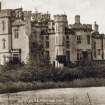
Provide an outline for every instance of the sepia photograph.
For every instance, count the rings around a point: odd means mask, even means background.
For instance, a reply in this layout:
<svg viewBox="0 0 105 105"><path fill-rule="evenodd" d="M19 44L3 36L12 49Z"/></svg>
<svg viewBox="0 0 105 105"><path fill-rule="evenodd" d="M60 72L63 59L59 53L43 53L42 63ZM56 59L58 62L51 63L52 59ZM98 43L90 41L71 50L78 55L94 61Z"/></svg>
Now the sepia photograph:
<svg viewBox="0 0 105 105"><path fill-rule="evenodd" d="M0 0L0 105L105 105L105 1L103 0Z"/></svg>

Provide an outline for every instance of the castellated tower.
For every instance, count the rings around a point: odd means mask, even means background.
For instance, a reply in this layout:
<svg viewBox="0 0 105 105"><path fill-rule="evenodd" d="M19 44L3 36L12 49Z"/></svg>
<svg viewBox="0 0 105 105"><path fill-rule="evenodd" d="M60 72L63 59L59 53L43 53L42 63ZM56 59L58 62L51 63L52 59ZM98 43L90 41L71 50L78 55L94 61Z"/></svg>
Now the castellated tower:
<svg viewBox="0 0 105 105"><path fill-rule="evenodd" d="M80 24L80 15L76 15L75 18L75 24Z"/></svg>
<svg viewBox="0 0 105 105"><path fill-rule="evenodd" d="M66 28L68 24L67 20L67 16L65 15L56 15L54 16L55 28L55 59L56 57L55 63L55 67L62 68L64 66L65 56L66 51L65 50L64 44L65 40L64 42L65 38L64 35L65 37L65 26Z"/></svg>

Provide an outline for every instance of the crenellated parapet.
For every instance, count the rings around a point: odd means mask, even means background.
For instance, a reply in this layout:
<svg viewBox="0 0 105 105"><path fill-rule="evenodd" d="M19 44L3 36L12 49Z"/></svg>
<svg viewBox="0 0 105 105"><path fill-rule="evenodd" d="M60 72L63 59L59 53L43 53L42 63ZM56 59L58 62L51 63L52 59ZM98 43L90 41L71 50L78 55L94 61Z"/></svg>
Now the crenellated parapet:
<svg viewBox="0 0 105 105"><path fill-rule="evenodd" d="M80 21L80 15L76 15L75 18L75 22L72 26L70 23L69 28L76 30L81 30L88 31L92 31L92 24L82 24Z"/></svg>
<svg viewBox="0 0 105 105"><path fill-rule="evenodd" d="M54 21L57 22L67 22L67 15L62 14L60 15L54 15Z"/></svg>
<svg viewBox="0 0 105 105"><path fill-rule="evenodd" d="M50 20L50 15L47 11L47 13L42 13L37 11L33 13L32 12L32 17L31 17L33 22L35 23L33 24L44 25L48 25L48 23Z"/></svg>
<svg viewBox="0 0 105 105"><path fill-rule="evenodd" d="M33 11L26 11L22 12L24 13L24 20L31 20L32 12Z"/></svg>
<svg viewBox="0 0 105 105"><path fill-rule="evenodd" d="M89 31L92 31L92 25L90 24L72 24L74 25L70 25L71 30L72 29L79 30Z"/></svg>
<svg viewBox="0 0 105 105"><path fill-rule="evenodd" d="M92 34L92 38L99 39L105 39L105 34L96 32L93 32Z"/></svg>
<svg viewBox="0 0 105 105"><path fill-rule="evenodd" d="M10 17L11 15L12 10L10 9L2 9L0 12L0 18L6 17Z"/></svg>

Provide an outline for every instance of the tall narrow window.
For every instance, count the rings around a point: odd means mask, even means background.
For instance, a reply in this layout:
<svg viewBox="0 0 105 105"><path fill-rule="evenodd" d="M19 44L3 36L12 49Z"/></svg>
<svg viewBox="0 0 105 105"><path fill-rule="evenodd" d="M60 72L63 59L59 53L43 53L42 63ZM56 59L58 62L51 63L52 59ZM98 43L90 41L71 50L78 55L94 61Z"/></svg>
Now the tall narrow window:
<svg viewBox="0 0 105 105"><path fill-rule="evenodd" d="M101 55L101 49L98 49L98 55Z"/></svg>
<svg viewBox="0 0 105 105"><path fill-rule="evenodd" d="M14 38L18 39L19 37L19 31L20 30L16 29L14 31Z"/></svg>
<svg viewBox="0 0 105 105"><path fill-rule="evenodd" d="M46 41L46 48L49 48L49 43L50 42Z"/></svg>
<svg viewBox="0 0 105 105"><path fill-rule="evenodd" d="M69 40L69 36L67 34L66 39L67 40Z"/></svg>
<svg viewBox="0 0 105 105"><path fill-rule="evenodd" d="M70 61L70 51L66 51L67 62L68 61Z"/></svg>
<svg viewBox="0 0 105 105"><path fill-rule="evenodd" d="M77 49L77 60L80 61L81 59L81 50L79 49Z"/></svg>
<svg viewBox="0 0 105 105"><path fill-rule="evenodd" d="M87 35L87 44L90 44L90 35Z"/></svg>
<svg viewBox="0 0 105 105"><path fill-rule="evenodd" d="M77 38L77 44L81 44L82 38L82 36L78 35Z"/></svg>
<svg viewBox="0 0 105 105"><path fill-rule="evenodd" d="M93 51L94 54L95 59L97 55L96 54L96 42L93 42L93 46L94 52Z"/></svg>
<svg viewBox="0 0 105 105"><path fill-rule="evenodd" d="M2 21L2 29L4 32L5 28L5 21Z"/></svg>
<svg viewBox="0 0 105 105"><path fill-rule="evenodd" d="M70 44L69 41L66 41L66 48L70 48Z"/></svg>
<svg viewBox="0 0 105 105"><path fill-rule="evenodd" d="M47 34L46 39L47 40L49 40L49 36Z"/></svg>
<svg viewBox="0 0 105 105"><path fill-rule="evenodd" d="M46 50L45 55L47 59L48 61L50 56L49 54L49 51L47 51Z"/></svg>
<svg viewBox="0 0 105 105"><path fill-rule="evenodd" d="M2 48L5 49L6 47L5 43L6 41L3 37L2 41L3 45Z"/></svg>
<svg viewBox="0 0 105 105"><path fill-rule="evenodd" d="M4 63L6 63L6 57L7 56L3 55Z"/></svg>

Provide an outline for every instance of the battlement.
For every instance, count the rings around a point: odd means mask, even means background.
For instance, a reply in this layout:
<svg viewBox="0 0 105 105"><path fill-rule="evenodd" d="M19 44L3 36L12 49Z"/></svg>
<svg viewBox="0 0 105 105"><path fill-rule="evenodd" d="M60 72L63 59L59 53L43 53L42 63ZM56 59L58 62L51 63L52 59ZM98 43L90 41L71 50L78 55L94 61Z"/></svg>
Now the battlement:
<svg viewBox="0 0 105 105"><path fill-rule="evenodd" d="M15 9L1 9L0 12L0 17L8 17L17 18L22 17L23 13L23 12L22 8L19 8Z"/></svg>
<svg viewBox="0 0 105 105"><path fill-rule="evenodd" d="M31 20L32 12L33 11L24 11L24 20Z"/></svg>
<svg viewBox="0 0 105 105"><path fill-rule="evenodd" d="M36 13L32 13L32 19L35 21L43 21L50 20L50 14L46 13L34 12Z"/></svg>
<svg viewBox="0 0 105 105"><path fill-rule="evenodd" d="M72 29L85 30L92 30L92 25L90 24L72 24L74 25L70 25L71 30Z"/></svg>
<svg viewBox="0 0 105 105"><path fill-rule="evenodd" d="M60 15L54 15L54 21L57 22L67 22L67 15L62 14Z"/></svg>
<svg viewBox="0 0 105 105"><path fill-rule="evenodd" d="M29 16L30 15L31 16L32 11L24 11L24 16Z"/></svg>
<svg viewBox="0 0 105 105"><path fill-rule="evenodd" d="M92 25L90 24L83 24L84 29L91 29L92 31Z"/></svg>
<svg viewBox="0 0 105 105"><path fill-rule="evenodd" d="M11 15L11 11L13 10L9 9L2 9L0 12L0 17L10 17Z"/></svg>

